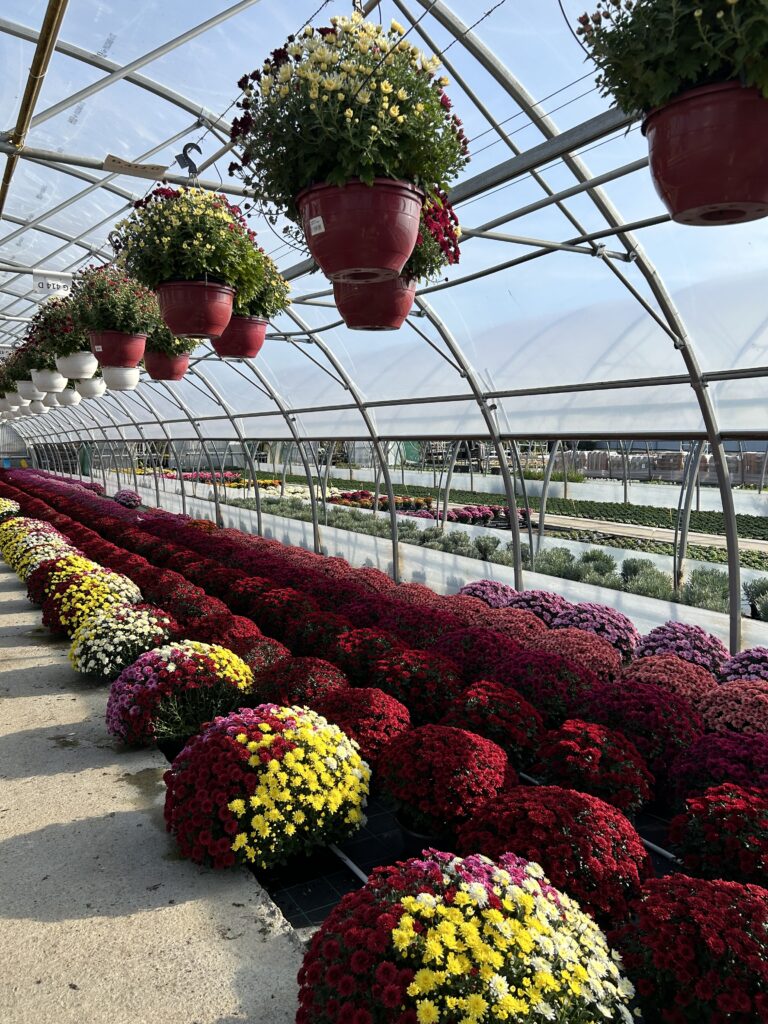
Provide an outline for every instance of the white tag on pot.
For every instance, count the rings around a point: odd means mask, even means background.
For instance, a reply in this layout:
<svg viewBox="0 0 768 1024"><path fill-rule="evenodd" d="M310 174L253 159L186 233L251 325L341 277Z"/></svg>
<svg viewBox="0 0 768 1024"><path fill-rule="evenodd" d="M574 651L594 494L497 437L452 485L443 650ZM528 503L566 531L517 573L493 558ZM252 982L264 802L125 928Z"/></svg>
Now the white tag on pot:
<svg viewBox="0 0 768 1024"><path fill-rule="evenodd" d="M323 218L319 216L310 219L309 225L310 229L310 235L314 236L318 234L324 233L325 229Z"/></svg>
<svg viewBox="0 0 768 1024"><path fill-rule="evenodd" d="M102 346L98 345L94 345L93 347L95 352L101 352L103 351Z"/></svg>

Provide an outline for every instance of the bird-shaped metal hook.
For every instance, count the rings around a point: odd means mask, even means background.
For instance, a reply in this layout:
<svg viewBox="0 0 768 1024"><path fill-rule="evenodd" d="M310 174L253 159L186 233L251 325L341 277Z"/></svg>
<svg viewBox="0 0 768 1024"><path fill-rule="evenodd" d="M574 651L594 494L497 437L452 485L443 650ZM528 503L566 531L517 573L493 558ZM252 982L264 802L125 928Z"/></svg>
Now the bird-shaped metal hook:
<svg viewBox="0 0 768 1024"><path fill-rule="evenodd" d="M198 154L202 155L202 151L198 143L190 142L183 147L182 153L177 155L175 159L178 165L183 169L187 169L190 178L197 177L198 171L197 165L189 155L190 150L195 150Z"/></svg>

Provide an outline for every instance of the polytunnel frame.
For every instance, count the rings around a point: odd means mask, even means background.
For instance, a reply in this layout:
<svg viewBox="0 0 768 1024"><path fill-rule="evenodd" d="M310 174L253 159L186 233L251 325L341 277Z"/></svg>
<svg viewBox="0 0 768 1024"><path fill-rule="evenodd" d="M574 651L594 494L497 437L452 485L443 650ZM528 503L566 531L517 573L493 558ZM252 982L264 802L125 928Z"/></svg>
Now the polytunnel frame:
<svg viewBox="0 0 768 1024"><path fill-rule="evenodd" d="M620 257L595 246L595 252L629 291L645 311L664 329L683 358L687 382L695 393L712 454L723 508L729 572L731 647L736 650L740 645L740 580L737 527L731 483L716 414L707 392L708 380L702 373L686 326L654 266L629 231L634 228L664 221L666 217L649 218L634 225L623 224L616 210L600 189L600 185L639 168L647 162L641 160L597 178L590 178L584 163L571 152L577 146L631 123L631 119L614 110L561 134L551 118L543 112L517 79L464 23L440 0L415 0L425 12L417 20L402 0L392 0L416 32L442 57L442 50L433 44L420 22L426 13L432 16L500 85L544 135L545 143L521 154L484 104L464 82L458 80L470 100L510 149L529 164L527 170L547 194L543 200L498 218L491 224L466 233L533 245L537 240L490 234L491 227L514 219L526 211L554 203L579 230L579 225L566 204L567 197L585 192L609 226L608 230L582 234L571 243L541 243L546 247L516 260L496 265L472 277L494 272L553 251L573 249L580 241L592 243L600 237L615 235L626 251L626 256ZM47 38L46 43L66 55L110 71L106 77L79 91L33 118L29 112L32 126L116 81L123 80L152 92L186 110L194 110L197 120L192 126L177 134L176 138L182 137L198 126L226 127L225 121L180 94L136 74L137 70L209 28L253 5L257 0L242 1L122 67L72 45ZM500 453L499 462L511 510L514 506L514 487L501 444L502 436L493 415L495 409L455 340L449 341L441 329L442 324L423 297L431 292L463 283L461 279L421 290L417 301L459 363L488 428L489 437ZM456 186L451 197L457 202L469 197L473 188L476 195L524 171L510 168L516 157ZM577 181L577 185L560 193L553 193L538 169L545 159L556 154L561 157ZM317 509L309 466L295 424L296 418L283 400L270 389L274 400L294 439L309 480L316 550L319 546ZM635 260L661 311L661 317L612 261L612 257ZM364 403L354 383L340 363L337 368L353 386L348 387L363 418L382 465L386 483L389 475L374 422L366 413L373 403ZM122 192L125 199L131 194L108 184L112 177L99 179L55 162L50 164L54 169L92 181L92 187ZM0 31L41 44L42 34L0 20ZM515 553L515 584L521 587L520 540L516 515L510 515ZM14 299L2 309L8 309L27 298L6 290L13 279L0 285L0 289ZM36 222L22 224L16 234L39 227L52 212L47 210ZM204 440L190 411L177 401L204 447ZM378 0L372 0L363 7L360 3L353 4L367 15L379 5ZM79 245L82 236L93 232L93 226L79 236L66 238L66 245ZM303 261L291 276L300 276L312 261ZM611 387L617 391L634 383L617 381ZM95 424L108 444L107 432L93 417ZM240 431L227 408L226 414L239 437ZM252 367L264 386L269 386L257 368ZM122 431L110 413L106 413L120 435ZM651 380L657 384L672 381L659 376ZM218 490L214 485L214 498L219 516ZM599 134L584 133L591 123ZM162 428L162 423L156 412L146 403ZM444 65L459 78L448 60ZM167 140L153 151L159 150L170 144ZM376 405L401 404L394 400ZM589 390L575 385L573 390ZM173 449L171 438L165 430L169 443ZM134 419L135 428L139 431L139 423ZM59 161L65 161L65 155L59 155ZM561 148L567 137L568 147ZM93 430L82 424L91 435ZM517 437L510 437L516 446ZM83 245L91 254L96 252ZM387 485L391 491L391 476Z"/></svg>

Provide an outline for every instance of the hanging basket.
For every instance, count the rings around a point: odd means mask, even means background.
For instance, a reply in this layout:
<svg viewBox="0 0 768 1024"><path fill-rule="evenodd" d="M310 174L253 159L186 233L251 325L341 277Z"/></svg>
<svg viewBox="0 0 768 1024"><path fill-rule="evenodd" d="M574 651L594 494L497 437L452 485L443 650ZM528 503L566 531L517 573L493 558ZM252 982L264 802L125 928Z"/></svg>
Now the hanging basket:
<svg viewBox="0 0 768 1024"><path fill-rule="evenodd" d="M221 337L212 340L212 345L217 354L223 358L253 358L258 355L264 343L268 324L266 320L255 317L233 316Z"/></svg>
<svg viewBox="0 0 768 1024"><path fill-rule="evenodd" d="M56 357L55 361L58 371L64 376L71 379L88 379L93 377L98 368L98 361L92 351L84 350L66 356Z"/></svg>
<svg viewBox="0 0 768 1024"><path fill-rule="evenodd" d="M5 392L6 399L12 409L19 409L28 405L29 401L21 396L16 390Z"/></svg>
<svg viewBox="0 0 768 1024"><path fill-rule="evenodd" d="M114 391L124 391L133 390L137 387L140 377L140 371L138 367L102 366L103 381L108 389Z"/></svg>
<svg viewBox="0 0 768 1024"><path fill-rule="evenodd" d="M188 353L175 356L147 349L144 355L144 365L147 372L153 380L177 381L183 378L189 367L190 357Z"/></svg>
<svg viewBox="0 0 768 1024"><path fill-rule="evenodd" d="M345 282L334 282L333 288L334 300L347 327L353 330L386 331L400 329L413 305L416 288L416 281L399 277L391 280L370 284L357 284Z"/></svg>
<svg viewBox="0 0 768 1024"><path fill-rule="evenodd" d="M100 397L106 390L106 384L103 378L93 378L76 381L75 386L76 391L80 394L83 399L90 399Z"/></svg>
<svg viewBox="0 0 768 1024"><path fill-rule="evenodd" d="M71 407L79 405L83 397L75 390L74 390L68 388L58 394L58 405L65 407Z"/></svg>
<svg viewBox="0 0 768 1024"><path fill-rule="evenodd" d="M331 281L374 282L398 277L416 244L424 193L409 182L377 177L371 187L353 179L342 187L326 184L316 185L302 191L296 199L307 244L312 256Z"/></svg>
<svg viewBox="0 0 768 1024"><path fill-rule="evenodd" d="M768 165L766 161L764 140L768 137L768 104L757 88L745 88L735 81L692 89L646 116L642 128L649 145L650 168L656 190L674 221L691 225L713 226L751 221L768 215Z"/></svg>
<svg viewBox="0 0 768 1024"><path fill-rule="evenodd" d="M42 404L46 407L50 409L59 407L58 393L52 392L48 392L42 400Z"/></svg>
<svg viewBox="0 0 768 1024"><path fill-rule="evenodd" d="M19 395L29 401L41 401L45 393L37 388L33 381L29 380L19 380L17 383L17 390Z"/></svg>
<svg viewBox="0 0 768 1024"><path fill-rule="evenodd" d="M170 331L177 337L219 337L226 328L231 318L234 295L234 289L223 284L204 281L169 281L158 286L156 292L162 316Z"/></svg>
<svg viewBox="0 0 768 1024"><path fill-rule="evenodd" d="M92 351L102 368L131 368L136 367L143 357L146 343L146 334L131 334L115 331L103 331L101 332L91 332L90 337Z"/></svg>
<svg viewBox="0 0 768 1024"><path fill-rule="evenodd" d="M31 400L29 407L29 412L34 415L41 415L48 412L48 408L44 405L42 400Z"/></svg>
<svg viewBox="0 0 768 1024"><path fill-rule="evenodd" d="M67 378L56 370L38 370L32 369L31 374L32 380L36 388L40 392L60 392L67 386Z"/></svg>

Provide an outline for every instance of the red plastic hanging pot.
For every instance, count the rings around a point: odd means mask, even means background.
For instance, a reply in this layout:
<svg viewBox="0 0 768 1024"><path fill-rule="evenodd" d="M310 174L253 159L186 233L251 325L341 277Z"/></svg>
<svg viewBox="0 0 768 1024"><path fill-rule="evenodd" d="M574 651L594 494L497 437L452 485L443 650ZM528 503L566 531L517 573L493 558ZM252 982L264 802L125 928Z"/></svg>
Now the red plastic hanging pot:
<svg viewBox="0 0 768 1024"><path fill-rule="evenodd" d="M146 334L129 334L117 331L102 331L100 332L90 332L90 341L91 349L101 366L131 368L136 367L144 355L146 340Z"/></svg>
<svg viewBox="0 0 768 1024"><path fill-rule="evenodd" d="M223 334L219 338L212 340L212 345L217 354L223 358L254 358L259 352L264 344L267 326L267 320L255 317L233 316Z"/></svg>
<svg viewBox="0 0 768 1024"><path fill-rule="evenodd" d="M353 330L366 330L373 331L396 330L401 327L413 305L417 281L399 277L391 280L369 284L357 284L345 282L334 282L333 289L334 299L347 327Z"/></svg>
<svg viewBox="0 0 768 1024"><path fill-rule="evenodd" d="M173 356L160 352L147 349L144 356L144 366L150 377L154 380L176 381L183 378L189 367L190 357L188 353Z"/></svg>
<svg viewBox="0 0 768 1024"><path fill-rule="evenodd" d="M765 140L768 136L768 103L757 88L743 88L737 81L688 90L668 104L650 113L643 122L643 132L648 138L651 175L657 192L675 222L693 225L715 225L741 223L768 216L768 163L765 157Z"/></svg>
<svg viewBox="0 0 768 1024"><path fill-rule="evenodd" d="M162 316L167 326L176 337L218 337L224 332L231 317L235 289L222 284L203 281L170 281L157 286L156 291Z"/></svg>
<svg viewBox="0 0 768 1024"><path fill-rule="evenodd" d="M334 281L369 283L398 277L416 244L424 193L409 182L377 177L371 187L354 179L342 187L326 184L316 185L302 191L296 198L308 247L313 257L328 278Z"/></svg>

